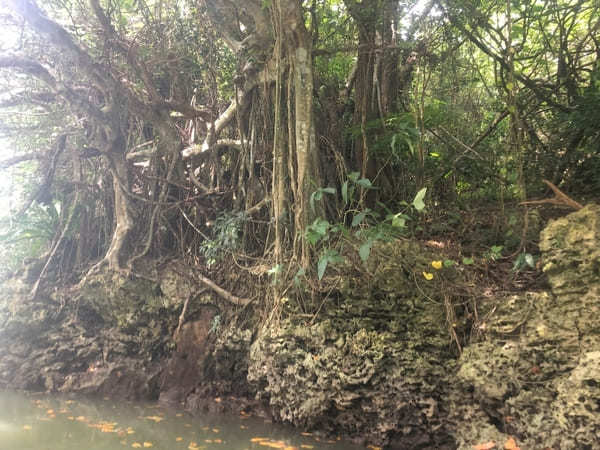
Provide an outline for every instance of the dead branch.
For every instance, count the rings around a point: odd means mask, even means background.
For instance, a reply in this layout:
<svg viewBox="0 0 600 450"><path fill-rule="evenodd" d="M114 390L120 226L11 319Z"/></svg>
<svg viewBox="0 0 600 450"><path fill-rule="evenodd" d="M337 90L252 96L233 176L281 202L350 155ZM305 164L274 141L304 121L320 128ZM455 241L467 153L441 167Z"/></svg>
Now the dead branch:
<svg viewBox="0 0 600 450"><path fill-rule="evenodd" d="M222 288L209 279L198 273L197 275L199 280L203 283L210 288L222 298L236 305L244 306L250 303L251 299L245 298L241 298L234 295Z"/></svg>
<svg viewBox="0 0 600 450"><path fill-rule="evenodd" d="M535 200L520 202L520 205L543 204L554 204L560 206L566 206L576 210L579 210L583 208L583 205L572 199L565 194L551 182L545 179L541 180L547 185L548 185L555 195L554 197L549 199Z"/></svg>

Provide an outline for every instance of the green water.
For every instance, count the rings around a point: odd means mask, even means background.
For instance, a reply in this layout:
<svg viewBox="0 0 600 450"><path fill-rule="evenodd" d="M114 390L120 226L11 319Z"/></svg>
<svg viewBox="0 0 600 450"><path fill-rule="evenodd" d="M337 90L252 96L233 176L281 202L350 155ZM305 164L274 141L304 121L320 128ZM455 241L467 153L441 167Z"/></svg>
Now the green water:
<svg viewBox="0 0 600 450"><path fill-rule="evenodd" d="M235 417L215 415L194 417L183 411L160 408L153 404L118 402L106 399L73 398L0 391L0 450L106 450L139 448L157 450L243 450L277 448L291 450L313 449L346 450L356 450L364 448L340 441L327 441L311 435L304 435L293 429L266 422L261 419L250 417Z"/></svg>

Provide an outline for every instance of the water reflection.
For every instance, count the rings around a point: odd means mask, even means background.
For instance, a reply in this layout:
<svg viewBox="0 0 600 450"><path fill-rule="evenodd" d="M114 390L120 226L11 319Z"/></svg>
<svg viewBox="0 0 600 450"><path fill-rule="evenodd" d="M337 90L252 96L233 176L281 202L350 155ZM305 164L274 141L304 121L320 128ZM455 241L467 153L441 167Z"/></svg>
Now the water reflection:
<svg viewBox="0 0 600 450"><path fill-rule="evenodd" d="M17 393L0 391L0 450L111 450L129 448L151 448L155 450L250 450L272 448L291 450L310 449L353 450L361 447L338 441L325 441L306 433L301 434L292 429L267 423L260 419L249 417L208 416L194 417L184 412L159 408L155 405L124 402L118 404L108 399L98 400Z"/></svg>

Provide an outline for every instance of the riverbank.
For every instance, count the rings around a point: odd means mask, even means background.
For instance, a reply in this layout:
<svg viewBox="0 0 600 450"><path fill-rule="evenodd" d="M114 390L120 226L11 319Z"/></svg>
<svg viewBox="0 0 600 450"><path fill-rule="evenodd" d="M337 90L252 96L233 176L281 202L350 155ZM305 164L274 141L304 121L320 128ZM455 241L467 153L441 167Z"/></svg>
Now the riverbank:
<svg viewBox="0 0 600 450"><path fill-rule="evenodd" d="M592 448L600 435L600 260L600 207L593 205L549 223L540 236L541 268L547 278L548 290L518 293L486 292L476 268L465 264L441 248L407 239L375 245L366 264L348 257L347 262L334 268L317 287L299 286L273 305L260 304L260 292L270 289L268 277L237 271L220 275L220 285L234 288L238 298L255 299L247 305L235 305L194 281L192 269L175 260L139 275L96 272L74 287L47 286L31 301L31 279L26 271L4 282L0 302L0 386L4 388L94 394L122 399L145 399L183 406L190 411L242 412L288 423L305 430L345 436L359 443L394 449L462 448L493 442L499 449L512 439L522 448Z"/></svg>

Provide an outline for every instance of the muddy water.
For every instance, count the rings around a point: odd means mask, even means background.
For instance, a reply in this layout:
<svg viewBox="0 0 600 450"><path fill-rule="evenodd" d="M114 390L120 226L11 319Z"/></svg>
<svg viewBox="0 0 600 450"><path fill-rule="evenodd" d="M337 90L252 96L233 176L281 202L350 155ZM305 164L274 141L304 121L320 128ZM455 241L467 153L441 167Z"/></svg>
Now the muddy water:
<svg viewBox="0 0 600 450"><path fill-rule="evenodd" d="M109 450L139 448L157 450L249 450L275 448L294 450L308 449L355 450L364 448L337 440L327 440L251 417L209 416L193 416L181 411L160 408L153 404L118 402L106 399L74 398L0 391L0 450Z"/></svg>

